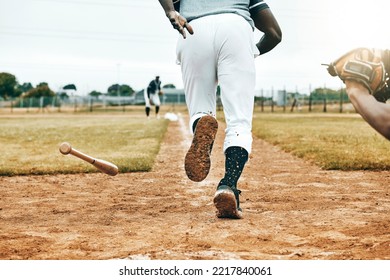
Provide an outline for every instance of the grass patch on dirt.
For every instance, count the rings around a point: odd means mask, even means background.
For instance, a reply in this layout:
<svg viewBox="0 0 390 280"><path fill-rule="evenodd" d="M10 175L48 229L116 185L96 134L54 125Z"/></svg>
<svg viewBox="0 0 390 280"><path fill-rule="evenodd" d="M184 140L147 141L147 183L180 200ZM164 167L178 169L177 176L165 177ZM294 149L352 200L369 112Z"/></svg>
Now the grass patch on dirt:
<svg viewBox="0 0 390 280"><path fill-rule="evenodd" d="M88 114L83 115L55 114L46 115L25 115L6 117L0 117L0 142L1 146L0 163L0 175L7 176L37 174L35 175L67 173L83 173L100 172L91 165L71 155L62 155L59 151L59 145L63 142L68 142L75 148L94 157L109 161L117 165L120 172L133 172L150 171L154 163L155 158L160 148L160 144L168 126L168 120L162 119L152 119L148 120L144 117L135 117L128 114Z"/></svg>
<svg viewBox="0 0 390 280"><path fill-rule="evenodd" d="M349 115L342 114L338 115L318 114L272 114L264 113L262 114L256 114L253 123L253 131L254 135L282 148L284 150L291 153L296 156L312 162L324 169L333 170L390 170L390 142L376 132L361 118L355 114Z"/></svg>

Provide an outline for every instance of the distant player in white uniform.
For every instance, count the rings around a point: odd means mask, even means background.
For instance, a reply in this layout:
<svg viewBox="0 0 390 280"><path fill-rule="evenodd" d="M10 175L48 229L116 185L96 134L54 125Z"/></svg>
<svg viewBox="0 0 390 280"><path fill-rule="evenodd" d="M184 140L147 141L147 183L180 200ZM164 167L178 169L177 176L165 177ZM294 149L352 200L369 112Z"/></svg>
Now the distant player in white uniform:
<svg viewBox="0 0 390 280"><path fill-rule="evenodd" d="M155 79L150 82L147 88L144 92L145 104L145 108L146 116L149 118L150 115L151 105L155 105L155 114L158 119L159 117L159 112L160 106L161 104L159 95L161 94L161 84L160 77L156 75Z"/></svg>
<svg viewBox="0 0 390 280"><path fill-rule="evenodd" d="M190 128L194 135L191 146L185 157L185 168L187 176L194 181L203 181L210 171L210 154L218 127L218 123L216 119L216 89L219 84L221 91L221 100L223 105L226 122L225 139L223 148L225 155L225 175L219 182L214 198L214 204L217 209L217 218L242 218L242 211L239 204L239 191L236 185L250 154L252 143L252 122L254 102L254 93L256 76L254 58L271 50L281 41L281 30L268 5L262 0L184 0L178 1L164 0L159 1L172 25L183 36L178 39L176 54L181 67L187 105L190 116ZM255 43L253 33L255 27L264 33L259 42Z"/></svg>

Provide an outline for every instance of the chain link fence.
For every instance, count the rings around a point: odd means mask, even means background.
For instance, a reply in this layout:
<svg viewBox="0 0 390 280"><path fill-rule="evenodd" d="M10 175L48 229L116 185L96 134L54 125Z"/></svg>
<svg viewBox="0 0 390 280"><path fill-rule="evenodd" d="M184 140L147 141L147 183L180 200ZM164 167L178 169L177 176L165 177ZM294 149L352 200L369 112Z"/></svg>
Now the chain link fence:
<svg viewBox="0 0 390 280"><path fill-rule="evenodd" d="M131 106L143 106L145 102L143 89L132 96L101 96L97 97L89 96L80 96L62 97L58 96L33 98L17 98L9 100L0 100L0 112L86 112L109 111L125 111ZM255 111L260 112L313 112L334 113L355 112L346 95L341 92L339 100L323 98L314 98L310 95L305 95L288 92L284 90L278 90L258 91L255 98ZM185 105L185 96L183 90L177 89L164 90L164 94L160 97L162 106L166 106ZM222 111L222 105L221 100L218 95L217 102L217 109Z"/></svg>

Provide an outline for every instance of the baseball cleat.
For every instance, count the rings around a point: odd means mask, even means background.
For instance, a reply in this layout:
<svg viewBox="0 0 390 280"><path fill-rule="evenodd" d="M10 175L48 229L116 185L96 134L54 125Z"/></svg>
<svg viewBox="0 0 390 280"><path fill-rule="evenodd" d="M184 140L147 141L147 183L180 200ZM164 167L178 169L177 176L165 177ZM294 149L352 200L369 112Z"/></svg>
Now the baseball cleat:
<svg viewBox="0 0 390 280"><path fill-rule="evenodd" d="M216 215L219 218L242 219L242 210L239 206L239 195L242 191L235 189L225 185L222 185L218 187L213 200L215 207L217 208Z"/></svg>
<svg viewBox="0 0 390 280"><path fill-rule="evenodd" d="M213 117L208 115L200 118L196 126L192 143L185 157L185 170L187 175L190 180L197 182L204 180L207 176L209 172L211 165L210 157L212 148L216 135L218 128L218 121Z"/></svg>

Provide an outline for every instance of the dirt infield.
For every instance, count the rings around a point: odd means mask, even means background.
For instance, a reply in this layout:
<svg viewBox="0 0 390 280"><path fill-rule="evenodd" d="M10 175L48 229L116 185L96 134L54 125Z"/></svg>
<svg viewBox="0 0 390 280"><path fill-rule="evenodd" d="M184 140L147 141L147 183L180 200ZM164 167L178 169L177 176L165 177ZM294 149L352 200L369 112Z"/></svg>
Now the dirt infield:
<svg viewBox="0 0 390 280"><path fill-rule="evenodd" d="M244 171L239 187L242 191L241 197L244 219L240 220L217 219L212 201L216 186L223 174L223 163L222 145L224 124L221 122L212 156L212 169L207 179L200 183L191 182L186 178L183 168L183 160L190 143L186 120L171 122L155 166L152 172L120 174L114 177L102 174L8 177L0 177L0 259L220 259L269 260L284 259L390 259L390 172L353 172L325 171L283 152L259 139L255 139L251 158Z"/></svg>

